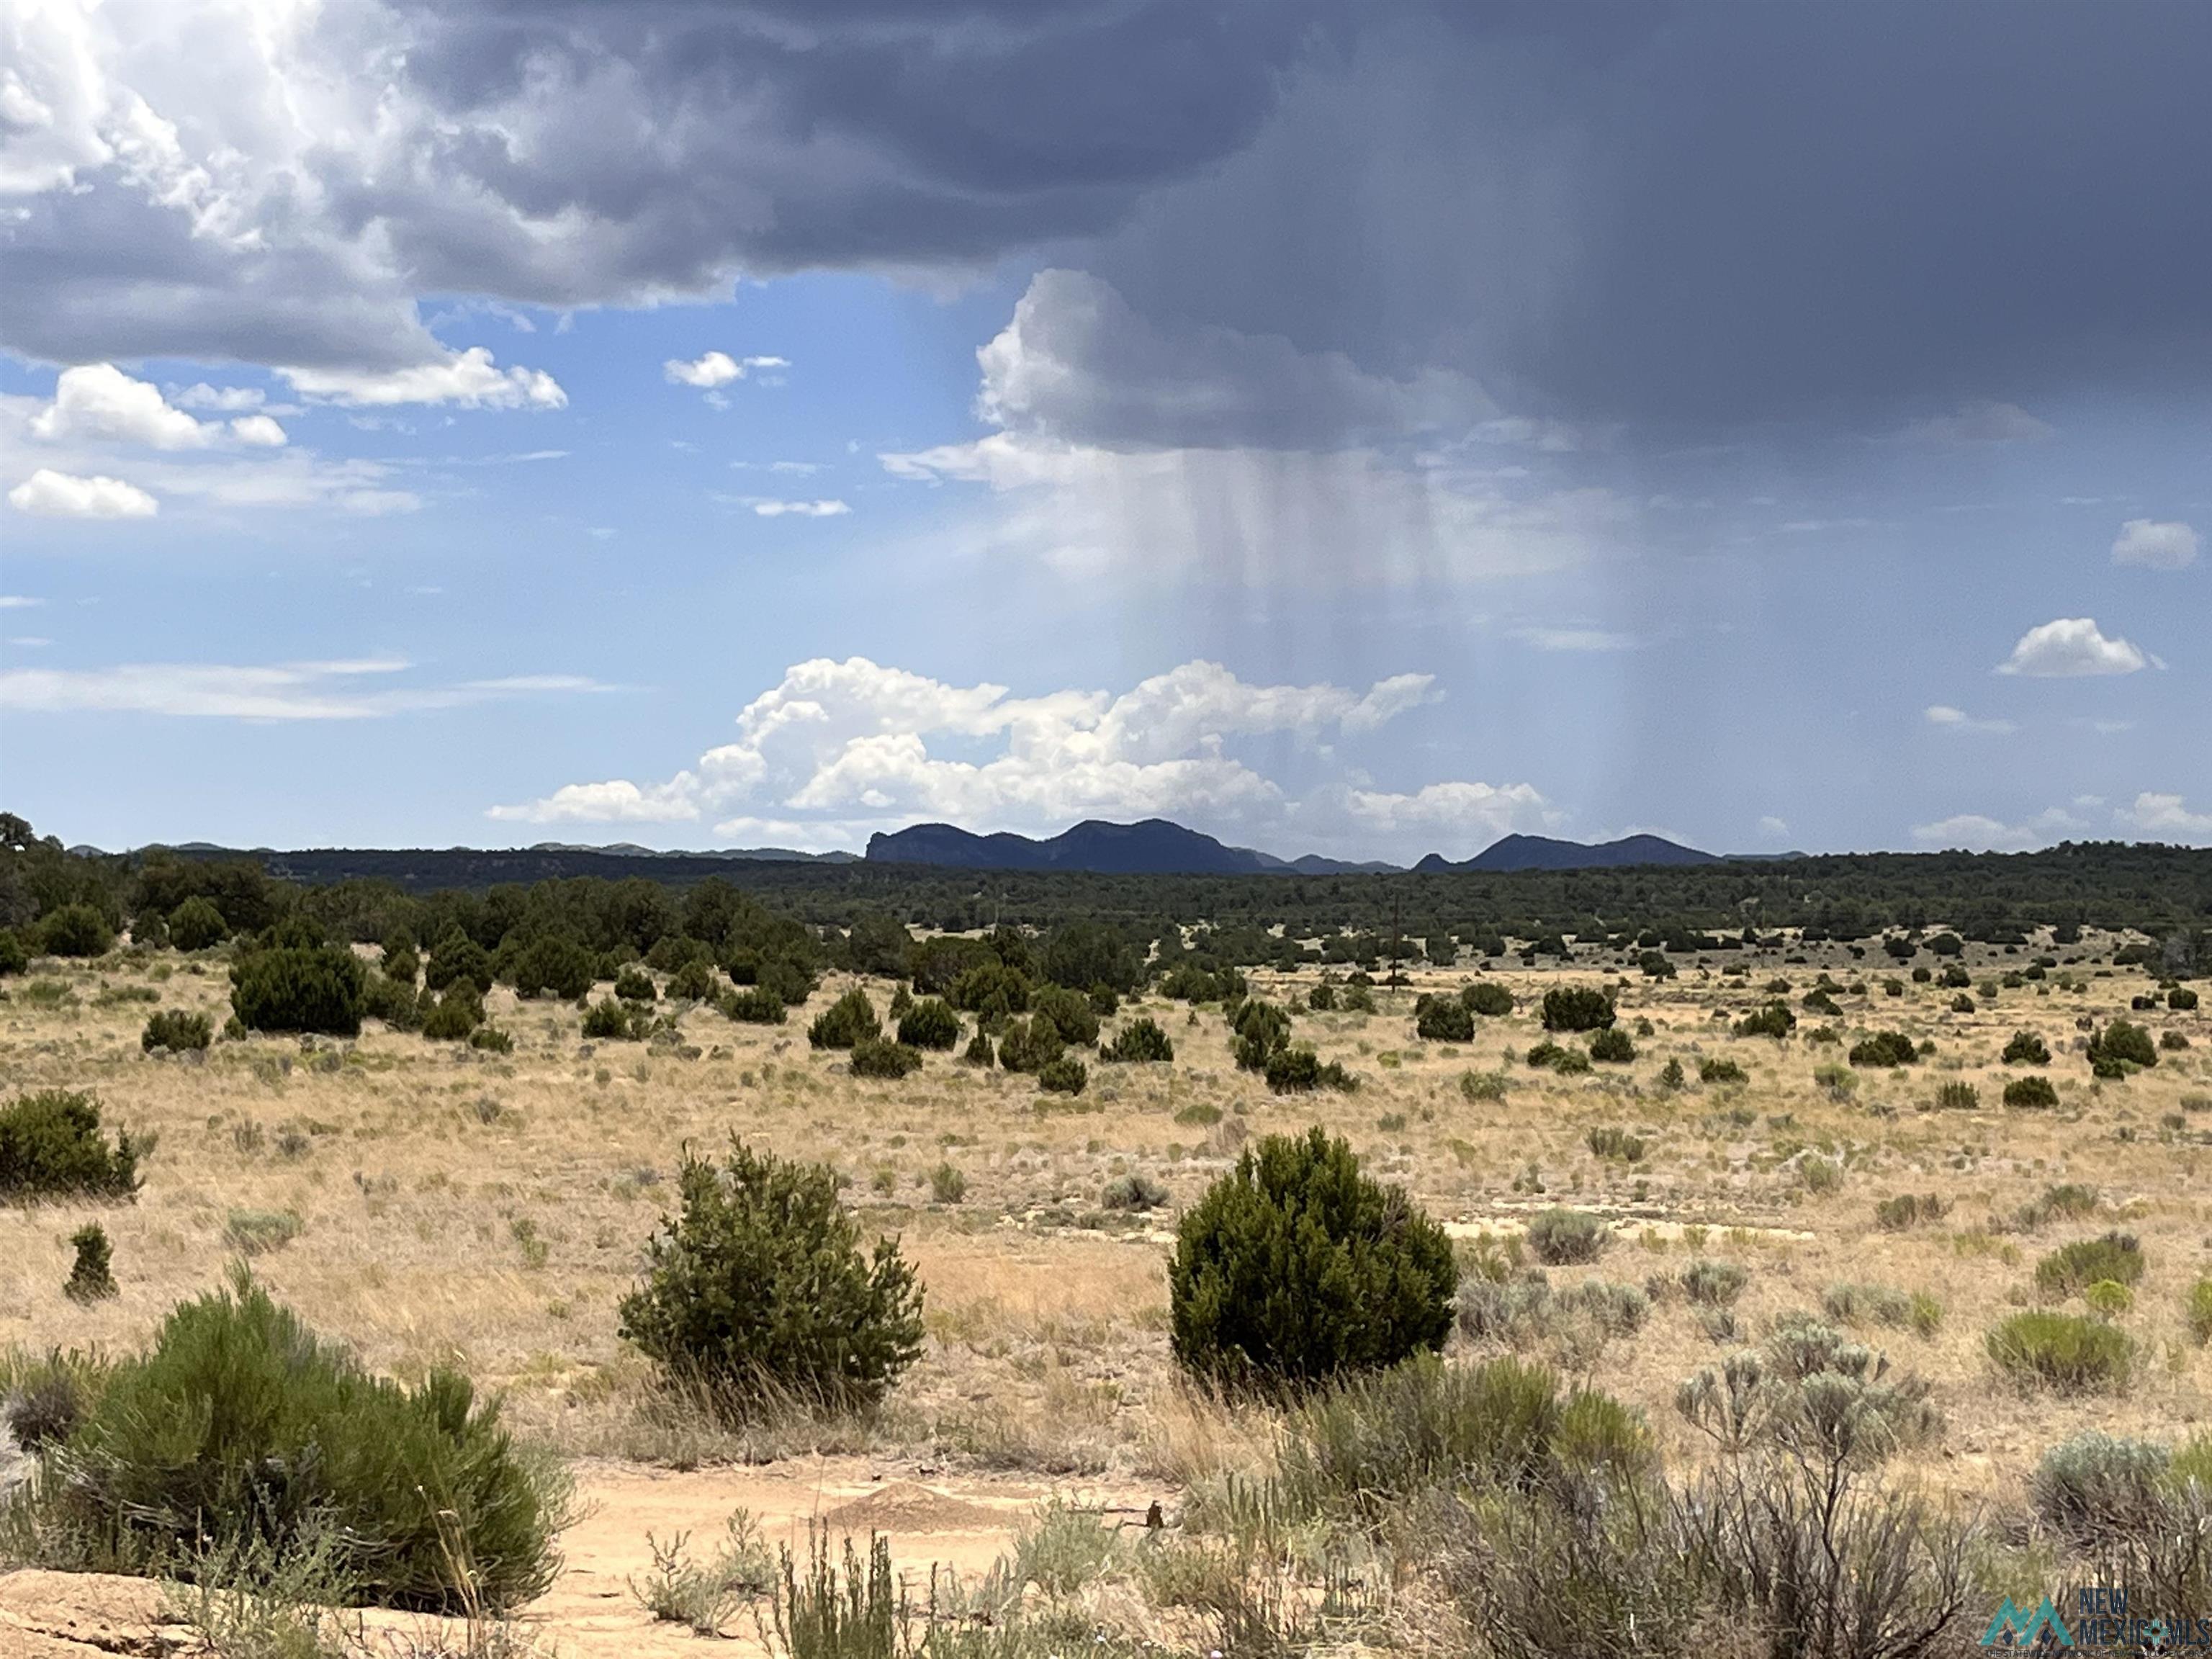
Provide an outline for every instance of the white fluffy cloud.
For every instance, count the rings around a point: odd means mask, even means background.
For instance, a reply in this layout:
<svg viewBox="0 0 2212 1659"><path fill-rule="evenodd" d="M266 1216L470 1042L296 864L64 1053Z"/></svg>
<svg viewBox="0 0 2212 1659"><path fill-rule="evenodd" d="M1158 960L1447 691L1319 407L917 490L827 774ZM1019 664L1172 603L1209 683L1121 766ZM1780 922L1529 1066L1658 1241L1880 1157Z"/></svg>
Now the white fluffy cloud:
<svg viewBox="0 0 2212 1659"><path fill-rule="evenodd" d="M2180 569L2192 563L2198 556L2200 543L2197 532L2186 522L2137 519L2126 521L2111 548L2112 562L2161 570Z"/></svg>
<svg viewBox="0 0 2212 1659"><path fill-rule="evenodd" d="M535 801L489 809L495 820L540 823L715 822L718 834L775 833L820 842L939 817L976 830L1055 830L1082 817L1174 817L1224 835L1410 836L1480 845L1504 829L1549 822L1548 805L1533 787L1455 781L1404 795L1334 783L1300 799L1230 751L1238 738L1289 738L1314 749L1338 735L1368 732L1437 695L1429 675L1398 674L1360 691L1330 684L1254 686L1218 664L1194 660L1115 695L1073 689L1018 698L994 684L960 686L854 658L799 663L738 715L738 740L706 752L695 767L659 783L620 779L568 785Z"/></svg>
<svg viewBox="0 0 2212 1659"><path fill-rule="evenodd" d="M228 437L254 447L283 447L288 436L276 421L264 414L253 414L229 422L204 422L168 403L157 386L133 378L106 362L66 368L58 375L55 398L30 420L30 434L46 442L101 442L135 445L166 451L204 449L220 444Z"/></svg>
<svg viewBox="0 0 2212 1659"><path fill-rule="evenodd" d="M1996 669L1999 673L2025 677L2055 678L2116 675L2136 672L2149 665L2146 654L2125 638L2107 638L2092 618L2060 618L2029 629L2020 640L2007 661Z"/></svg>
<svg viewBox="0 0 2212 1659"><path fill-rule="evenodd" d="M746 378L755 371L787 368L789 360L775 356L757 356L737 359L720 350L709 350L694 361L671 359L663 363L665 376L669 382L702 389L714 389Z"/></svg>
<svg viewBox="0 0 2212 1659"><path fill-rule="evenodd" d="M86 520L139 519L155 517L160 507L155 497L132 483L106 475L78 476L41 467L9 491L7 500L15 510L39 516Z"/></svg>
<svg viewBox="0 0 2212 1659"><path fill-rule="evenodd" d="M2145 836L2171 841L2193 841L2212 837L2212 811L2195 812L2188 811L2180 794L2145 792L2138 794L2130 808L2124 809L2118 815Z"/></svg>
<svg viewBox="0 0 2212 1659"><path fill-rule="evenodd" d="M1922 844L1934 849L1978 851L2020 851L2044 846L2079 834L2089 827L2083 820L2063 809L2052 807L2021 823L2009 824L1986 814L1961 814L1913 827L1912 835Z"/></svg>
<svg viewBox="0 0 2212 1659"><path fill-rule="evenodd" d="M479 346L445 356L442 360L383 371L283 366L276 370L303 397L351 406L382 407L411 404L453 404L469 408L556 410L567 406L566 392L550 374L518 366L499 369L489 348Z"/></svg>

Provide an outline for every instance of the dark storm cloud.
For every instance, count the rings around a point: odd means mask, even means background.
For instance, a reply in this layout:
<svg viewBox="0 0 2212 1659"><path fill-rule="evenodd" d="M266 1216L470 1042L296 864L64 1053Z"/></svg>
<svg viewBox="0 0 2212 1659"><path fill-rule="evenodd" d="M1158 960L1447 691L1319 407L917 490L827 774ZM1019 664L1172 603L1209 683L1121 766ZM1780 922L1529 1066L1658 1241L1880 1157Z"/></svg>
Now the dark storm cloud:
<svg viewBox="0 0 2212 1659"><path fill-rule="evenodd" d="M1103 276L1161 340L1273 337L1397 385L1449 370L1531 415L1705 423L2029 399L2071 384L2204 381L2212 202L2212 9L2182 6L1590 6L795 3L411 6L334 10L276 71L357 100L347 120L308 98L303 131L260 167L144 180L88 166L88 191L40 193L5 230L8 343L44 358L163 353L337 365L417 360L434 350L409 302L432 291L569 307L717 291L735 276L829 267L974 268L1026 256ZM265 154L225 122L256 104L213 75L201 111L172 84L148 95L191 151ZM135 87L130 40L118 34L110 88ZM1255 422L1297 432L1301 420L1248 397ZM1115 396L1116 431L1143 415L1142 391ZM224 233L187 234L182 198Z"/></svg>
<svg viewBox="0 0 2212 1659"><path fill-rule="evenodd" d="M1437 362L1474 372L1509 403L1577 417L1734 422L1949 399L2023 398L2082 380L2203 385L2212 340L2212 100L2203 95L2212 12L2198 7L1728 6L1574 13L1571 34L1461 27L1462 13L1376 8L1343 60L1302 74L1257 143L1206 182L1154 198L1097 264L1133 304L1342 349L1388 373Z"/></svg>

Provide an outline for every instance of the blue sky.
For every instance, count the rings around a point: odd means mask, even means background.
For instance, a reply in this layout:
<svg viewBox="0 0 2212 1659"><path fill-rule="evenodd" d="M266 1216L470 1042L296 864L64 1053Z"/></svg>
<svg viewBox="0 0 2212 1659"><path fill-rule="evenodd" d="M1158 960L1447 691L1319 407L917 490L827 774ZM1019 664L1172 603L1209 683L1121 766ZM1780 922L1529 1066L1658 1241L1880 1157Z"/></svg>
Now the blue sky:
<svg viewBox="0 0 2212 1659"><path fill-rule="evenodd" d="M1591 838L1650 828L1717 849L2033 846L2097 836L2212 842L2211 343L2201 195L2212 125L2175 64L2212 42L2201 13L2043 9L2023 31L1957 8L1884 45L1851 9L1502 9L908 7L672 12L617 40L589 9L205 6L11 18L21 93L0 128L0 797L72 842L847 846L923 818L1050 834L1079 817L1162 815L1279 853L1464 856L1515 829Z"/></svg>

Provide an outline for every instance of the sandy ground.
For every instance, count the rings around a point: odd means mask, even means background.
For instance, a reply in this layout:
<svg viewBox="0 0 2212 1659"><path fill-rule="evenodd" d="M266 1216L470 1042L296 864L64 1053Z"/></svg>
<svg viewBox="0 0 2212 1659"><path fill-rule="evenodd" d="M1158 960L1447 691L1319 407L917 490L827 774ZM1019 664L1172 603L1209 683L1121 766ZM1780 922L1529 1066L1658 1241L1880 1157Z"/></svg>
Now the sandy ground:
<svg viewBox="0 0 2212 1659"><path fill-rule="evenodd" d="M1021 1522L1055 1493L1102 1510L1109 1521L1139 1528L1158 1491L1133 1486L1068 1488L1048 1481L1013 1476L951 1478L927 1466L895 1466L856 1457L805 1457L762 1468L727 1468L683 1472L592 1461L575 1468L582 1515L562 1536L562 1571L550 1591L515 1620L544 1652L584 1659L699 1654L701 1639L684 1627L652 1620L631 1588L652 1566L648 1535L666 1545L682 1533L710 1547L734 1508L750 1510L771 1546L787 1545L803 1559L811 1528L865 1546L872 1533L889 1540L895 1568L918 1602L926 1599L933 1568L979 1576L1011 1547ZM0 1574L0 1659L88 1659L91 1655L189 1651L187 1633L164 1620L161 1589L146 1580L27 1570ZM742 1612L722 1632L735 1655L762 1650L753 1617ZM363 1615L372 1641L406 1636L421 1626L395 1614Z"/></svg>

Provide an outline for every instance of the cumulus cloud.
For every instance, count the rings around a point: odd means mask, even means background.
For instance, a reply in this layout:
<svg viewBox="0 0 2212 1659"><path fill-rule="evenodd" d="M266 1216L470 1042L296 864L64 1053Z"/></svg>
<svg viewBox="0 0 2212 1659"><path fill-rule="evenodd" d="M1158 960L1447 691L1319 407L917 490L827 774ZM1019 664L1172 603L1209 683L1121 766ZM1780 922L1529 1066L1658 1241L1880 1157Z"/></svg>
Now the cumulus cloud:
<svg viewBox="0 0 2212 1659"><path fill-rule="evenodd" d="M669 382L703 389L714 389L745 378L755 370L788 368L788 360L779 356L757 356L737 360L720 350L709 350L694 361L671 359L663 363L665 376Z"/></svg>
<svg viewBox="0 0 2212 1659"><path fill-rule="evenodd" d="M2186 522L2139 519L2125 521L2111 550L2113 563L2161 570L2180 569L2192 563L2199 554L2200 540L2197 531Z"/></svg>
<svg viewBox="0 0 2212 1659"><path fill-rule="evenodd" d="M2137 794L2131 805L2119 815L2145 836L2172 841L2194 841L2212 836L2212 811L2195 812L2187 810L2181 794L2146 792Z"/></svg>
<svg viewBox="0 0 2212 1659"><path fill-rule="evenodd" d="M158 514L159 503L155 497L133 483L105 475L77 476L40 467L8 492L8 501L15 510L37 516L85 520L149 519Z"/></svg>
<svg viewBox="0 0 2212 1659"><path fill-rule="evenodd" d="M98 712L257 721L361 720L459 707L503 696L600 689L595 682L573 676L530 676L435 686L385 686L381 682L406 672L411 665L399 659L365 659L257 665L166 663L124 665L90 670L0 670L0 699L14 715Z"/></svg>
<svg viewBox="0 0 2212 1659"><path fill-rule="evenodd" d="M567 394L550 374L518 366L499 369L489 348L478 346L428 362L381 371L279 366L277 370L302 397L350 406L380 407L414 404L453 404L471 408L556 410L567 406Z"/></svg>
<svg viewBox="0 0 2212 1659"><path fill-rule="evenodd" d="M203 450L232 441L252 447L283 447L289 441L283 428L270 416L257 412L226 422L204 422L168 403L157 386L129 376L108 363L71 366L58 374L54 398L29 419L28 434L43 443L131 445L165 451Z"/></svg>
<svg viewBox="0 0 2212 1659"><path fill-rule="evenodd" d="M169 450L204 447L218 441L223 429L220 422L205 422L167 404L158 386L132 378L106 362L67 368L58 374L54 400L29 423L32 434L42 441L112 441Z"/></svg>
<svg viewBox="0 0 2212 1659"><path fill-rule="evenodd" d="M1995 671L2002 674L2040 678L2064 678L2127 674L2143 670L2150 660L2143 652L2124 638L2107 638L2092 618L2062 618L2030 629L2016 644L2009 658Z"/></svg>
<svg viewBox="0 0 2212 1659"><path fill-rule="evenodd" d="M1400 795L1338 782L1299 799L1231 751L1238 738L1294 738L1314 750L1334 735L1368 732L1437 695L1429 675L1394 675L1361 691L1330 684L1255 686L1218 664L1194 660L1115 694L1071 689L1019 698L997 684L957 685L858 658L799 663L738 714L737 741L708 750L694 767L663 781L604 781L567 785L534 801L490 808L494 819L532 823L717 821L717 827L775 823L791 836L811 825L814 840L942 817L978 830L1055 830L1080 817L1170 816L1226 834L1490 833L1498 824L1544 822L1550 808L1532 786L1450 782Z"/></svg>
<svg viewBox="0 0 2212 1659"><path fill-rule="evenodd" d="M2080 833L2089 826L2065 809L2052 807L2020 823L2008 823L1985 814L1961 814L1913 827L1914 839L1928 848L1946 850L1988 851L2021 851L2048 845Z"/></svg>
<svg viewBox="0 0 2212 1659"><path fill-rule="evenodd" d="M1939 704L1928 707L1923 712L1923 720L1928 725L1944 730L1962 733L1994 735L2009 733L2015 728L2011 721L2000 719L1976 718L1954 707Z"/></svg>

